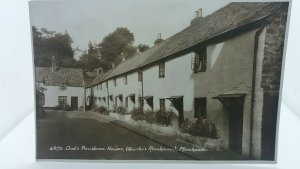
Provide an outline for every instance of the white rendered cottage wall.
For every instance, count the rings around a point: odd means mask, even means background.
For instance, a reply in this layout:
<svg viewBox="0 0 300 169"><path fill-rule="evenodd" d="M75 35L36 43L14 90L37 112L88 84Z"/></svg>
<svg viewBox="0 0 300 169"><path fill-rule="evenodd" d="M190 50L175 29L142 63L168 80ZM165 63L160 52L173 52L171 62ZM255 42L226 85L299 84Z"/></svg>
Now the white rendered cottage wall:
<svg viewBox="0 0 300 169"><path fill-rule="evenodd" d="M108 85L109 95L112 95L113 97L113 104L110 101L110 110L114 104L116 107L117 106L125 106L126 97L127 97L133 94L135 95L135 102L134 104L130 98L128 98L128 111L131 111L133 108L138 106L138 97L141 96L142 96L142 83L138 81L138 73L136 72L132 72L134 73L127 74L127 84L124 83L124 79L125 75L117 77L116 80L116 86L114 86L114 81L115 80L111 79L108 81ZM117 105L116 106L115 104L115 97L119 96L121 94L123 97L123 103L118 97L117 100Z"/></svg>
<svg viewBox="0 0 300 169"><path fill-rule="evenodd" d="M104 82L105 83L100 83L94 86L93 89L94 93L94 97L97 97L97 102L95 104L98 106L102 106L107 108L108 104L107 106L108 102L107 104L107 93L108 95L107 90L106 83ZM104 98L106 99L103 99Z"/></svg>
<svg viewBox="0 0 300 169"><path fill-rule="evenodd" d="M225 41L207 45L207 70L204 72L199 72L195 74L195 97L207 97L207 118L213 122L216 126L219 138L223 139L224 143L224 146L228 146L229 142L228 115L227 109L223 106L219 100L212 98L224 93L246 93L244 102L243 121L242 148L242 153L246 155L249 153L250 129L251 101L252 81L254 50L255 34L257 30L253 30L239 35Z"/></svg>
<svg viewBox="0 0 300 169"><path fill-rule="evenodd" d="M86 100L86 105L89 106L90 100L88 100L93 98L91 98L92 94L92 88L90 87L85 89L86 95L86 96L85 100L86 98L85 102Z"/></svg>
<svg viewBox="0 0 300 169"><path fill-rule="evenodd" d="M45 97L45 103L44 107L54 107L58 105L59 104L58 99L59 96L67 96L67 102L70 106L71 104L71 97L78 97L78 107L84 106L83 105L83 101L82 99L84 98L83 93L84 90L83 87L72 87L68 86L67 85L66 90L60 91L59 86L45 86L43 87L47 89L44 91Z"/></svg>
<svg viewBox="0 0 300 169"><path fill-rule="evenodd" d="M144 69L143 74L143 82L144 96L153 96L153 109L156 110L160 108L160 99L165 99L166 109L171 109L178 115L178 113L171 103L167 98L174 96L183 96L183 102L184 118L189 117L192 115L194 92L193 93L194 87L193 72L191 69L191 62L192 54L190 53L172 59L165 62L165 78L159 78L159 68L158 64L155 65L148 68ZM145 109L149 109L149 106L145 105Z"/></svg>

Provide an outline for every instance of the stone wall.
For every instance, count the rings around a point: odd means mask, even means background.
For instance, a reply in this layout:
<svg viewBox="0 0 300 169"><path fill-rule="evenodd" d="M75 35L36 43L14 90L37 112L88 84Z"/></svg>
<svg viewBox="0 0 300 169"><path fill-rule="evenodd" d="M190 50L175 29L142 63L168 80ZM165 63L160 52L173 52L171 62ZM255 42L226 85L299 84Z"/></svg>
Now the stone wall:
<svg viewBox="0 0 300 169"><path fill-rule="evenodd" d="M278 95L279 91L281 74L282 61L283 57L283 53L285 34L287 19L288 7L288 3L283 5L281 9L275 14L269 17L266 24L266 31L265 44L263 64L262 77L262 88L264 88L264 92L273 95Z"/></svg>

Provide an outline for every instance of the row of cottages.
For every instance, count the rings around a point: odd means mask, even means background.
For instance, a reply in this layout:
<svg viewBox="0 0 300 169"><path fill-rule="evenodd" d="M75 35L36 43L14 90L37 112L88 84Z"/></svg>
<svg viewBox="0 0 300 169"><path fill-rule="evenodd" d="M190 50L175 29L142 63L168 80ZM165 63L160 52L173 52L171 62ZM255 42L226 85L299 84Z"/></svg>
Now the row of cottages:
<svg viewBox="0 0 300 169"><path fill-rule="evenodd" d="M208 119L216 125L218 137L223 140L224 146L237 152L259 159L269 160L274 159L276 138L277 120L277 111L283 50L285 34L285 27L287 20L288 3L281 2L271 3L232 3L203 18L200 10L196 12L196 17L191 21L191 25L180 32L167 39L163 40L159 37L153 47L123 62L108 72L99 74L97 78L86 88L87 98L94 98L93 104L107 107L110 111L115 106L126 106L129 111L138 106L143 106L144 110L171 109L176 112L178 128L186 118L193 122L200 117Z"/></svg>
<svg viewBox="0 0 300 169"><path fill-rule="evenodd" d="M82 69L76 68L63 68L58 66L53 55L50 67L35 67L35 77L36 89L44 94L43 97L43 107L46 109L71 109L76 110L80 108L83 108L84 104L84 90L83 86L84 82L83 73Z"/></svg>

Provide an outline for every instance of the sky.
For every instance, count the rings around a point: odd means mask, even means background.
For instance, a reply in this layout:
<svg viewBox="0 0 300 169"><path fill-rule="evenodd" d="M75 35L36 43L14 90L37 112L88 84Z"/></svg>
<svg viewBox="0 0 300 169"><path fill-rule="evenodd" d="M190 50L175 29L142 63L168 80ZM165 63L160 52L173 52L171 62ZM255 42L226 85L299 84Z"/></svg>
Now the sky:
<svg viewBox="0 0 300 169"><path fill-rule="evenodd" d="M135 38L134 45L146 44L152 47L158 33L162 33L162 39L166 39L182 30L188 26L195 15L195 11L202 7L204 17L208 15L229 3L229 0L72 0L74 1L68 0L61 1L56 0L52 1L31 1L29 5L30 15L30 24L39 28L46 28L49 30L59 32L63 32L67 31L73 39L72 47L75 48L77 47L82 50L87 50L89 41L93 43L100 43L104 37L115 30L118 27L126 27L133 33ZM78 58L78 52L74 58Z"/></svg>

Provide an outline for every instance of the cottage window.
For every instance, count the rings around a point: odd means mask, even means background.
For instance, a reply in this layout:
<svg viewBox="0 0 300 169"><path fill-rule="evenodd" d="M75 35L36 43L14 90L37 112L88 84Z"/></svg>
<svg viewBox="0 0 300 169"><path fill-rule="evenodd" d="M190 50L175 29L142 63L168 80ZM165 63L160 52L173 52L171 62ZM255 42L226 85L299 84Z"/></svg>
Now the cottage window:
<svg viewBox="0 0 300 169"><path fill-rule="evenodd" d="M161 99L159 100L160 102L160 111L165 111L165 99Z"/></svg>
<svg viewBox="0 0 300 169"><path fill-rule="evenodd" d="M192 71L193 69L195 73L199 72L203 72L206 71L207 61L206 47L202 47L201 49L195 52L194 51L194 55L192 59L192 65L191 63Z"/></svg>
<svg viewBox="0 0 300 169"><path fill-rule="evenodd" d="M67 96L58 96L58 102L59 106L64 107L67 105Z"/></svg>
<svg viewBox="0 0 300 169"><path fill-rule="evenodd" d="M102 82L100 85L100 89L102 90Z"/></svg>
<svg viewBox="0 0 300 169"><path fill-rule="evenodd" d="M164 78L165 76L165 63L163 62L159 64L159 78Z"/></svg>
<svg viewBox="0 0 300 169"><path fill-rule="evenodd" d="M38 99L40 100L38 100L40 105L45 105L45 95L43 94L39 94L38 97L39 95Z"/></svg>
<svg viewBox="0 0 300 169"><path fill-rule="evenodd" d="M123 78L123 81L126 86L127 84L127 76L126 74Z"/></svg>
<svg viewBox="0 0 300 169"><path fill-rule="evenodd" d="M138 80L140 83L143 79L143 74L140 70L138 73Z"/></svg>
<svg viewBox="0 0 300 169"><path fill-rule="evenodd" d="M202 98L195 98L194 101L194 112L195 110L194 117L197 118L201 118L205 119L206 118L207 106L207 99L204 97L200 97Z"/></svg>
<svg viewBox="0 0 300 169"><path fill-rule="evenodd" d="M114 78L113 82L114 86L117 86L116 78Z"/></svg>
<svg viewBox="0 0 300 169"><path fill-rule="evenodd" d="M60 84L59 86L59 90L62 91L66 90L67 89L67 85L63 83L64 84Z"/></svg>

